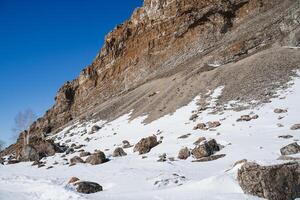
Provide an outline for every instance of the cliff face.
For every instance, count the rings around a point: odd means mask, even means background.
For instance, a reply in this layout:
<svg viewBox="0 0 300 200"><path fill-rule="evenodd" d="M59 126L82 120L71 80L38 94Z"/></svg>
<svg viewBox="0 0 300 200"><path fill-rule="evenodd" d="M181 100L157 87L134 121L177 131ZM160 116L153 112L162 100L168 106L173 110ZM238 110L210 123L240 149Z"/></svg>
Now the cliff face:
<svg viewBox="0 0 300 200"><path fill-rule="evenodd" d="M234 62L278 43L284 43L286 38L298 27L299 21L298 9L296 7L296 1L290 0L167 0L145 0L143 7L136 9L132 16L129 20L118 26L106 37L104 45L90 66L83 70L78 78L65 84L58 92L54 106L41 118L36 121L30 128L30 134L37 135L53 133L66 124L76 119L89 118L100 110L95 109L104 104L106 111L111 110L100 114L102 118L110 119L122 113L113 112L123 105L111 99L120 98L140 86L148 83L152 80L171 76L185 70L205 67L209 63L216 65L223 65ZM17 143L7 150L7 152L16 151L22 148L22 133ZM192 62L195 58L202 60L198 63ZM138 99L139 95L134 97Z"/></svg>

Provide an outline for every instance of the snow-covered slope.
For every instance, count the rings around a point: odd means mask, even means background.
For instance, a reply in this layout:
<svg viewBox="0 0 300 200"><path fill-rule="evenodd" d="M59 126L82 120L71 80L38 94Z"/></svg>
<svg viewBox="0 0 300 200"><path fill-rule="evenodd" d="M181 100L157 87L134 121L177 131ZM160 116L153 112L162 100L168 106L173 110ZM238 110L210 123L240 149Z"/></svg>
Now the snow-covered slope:
<svg viewBox="0 0 300 200"><path fill-rule="evenodd" d="M0 199L31 200L100 199L156 199L216 200L223 199L234 200L259 199L243 193L236 179L237 171L240 165L233 166L237 161L245 159L266 165L281 162L277 160L280 155L280 148L290 143L300 139L300 131L289 129L293 125L300 122L299 114L300 110L300 78L294 78L290 83L288 89L278 91L278 96L269 103L250 109L238 112L230 109L230 104L224 111L213 112L215 101L222 92L222 86L211 92L211 100L207 110L198 113L199 117L194 121L189 120L190 116L198 109L197 103L198 97L188 105L171 114L149 124L143 124L144 117L129 121L130 114L121 117L109 123L103 121L95 122L88 122L69 127L56 135L57 142L70 144L85 145L82 149L91 152L98 150L104 151L110 161L100 165L94 166L87 164L79 164L69 167L66 160L80 153L69 154L63 159L61 153L43 160L48 164L42 168L38 168L30 163L23 163L12 165L0 165ZM178 152L182 147L194 148L194 142L200 137L213 138L223 147L217 154L226 154L226 156L215 161L203 162L193 162L194 158L190 157L186 160L177 159ZM133 147L125 150L128 156L115 158L111 156L114 148L122 146L122 140L128 140L131 144L135 144L141 139L155 134L163 142L151 150L148 154L142 155L133 152ZM78 194L67 182L73 175L83 180L96 182L103 186L103 192L87 195ZM220 121L222 126L209 130L192 130L200 121L205 123L211 121ZM236 122L241 115L258 115L258 118L250 121ZM175 158L175 161L157 162L159 156L166 152L167 158ZM94 134L88 134L94 124L104 127ZM278 114L274 113L275 108L287 109L287 112ZM293 138L286 139L278 138L282 135L292 135ZM187 138L178 138L189 133ZM51 169L46 168L53 165Z"/></svg>

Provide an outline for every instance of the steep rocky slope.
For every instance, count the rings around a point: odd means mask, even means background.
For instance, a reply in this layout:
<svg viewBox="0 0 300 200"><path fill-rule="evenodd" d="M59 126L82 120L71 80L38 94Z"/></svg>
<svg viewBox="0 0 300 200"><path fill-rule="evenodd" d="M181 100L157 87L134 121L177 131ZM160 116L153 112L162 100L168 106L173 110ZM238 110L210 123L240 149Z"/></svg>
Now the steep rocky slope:
<svg viewBox="0 0 300 200"><path fill-rule="evenodd" d="M104 45L91 65L82 71L78 78L65 84L58 92L55 105L31 126L29 133L31 137L35 136L40 137L44 134L54 134L66 126L79 120L102 119L110 120L129 112L133 109L132 118L143 115L149 114L145 122L150 122L175 110L191 101L199 93L205 98L206 91L214 89L221 85L226 86L218 102L222 103L237 99L249 102L267 102L272 95L272 89L285 84L289 79L300 60L300 54L298 50L284 47L299 45L300 41L299 31L300 11L298 2L294 0L201 0L145 0L143 7L137 9L129 20L118 26L106 37ZM1 153L4 154L15 152L19 154L22 148L25 134L23 132L16 143Z"/></svg>

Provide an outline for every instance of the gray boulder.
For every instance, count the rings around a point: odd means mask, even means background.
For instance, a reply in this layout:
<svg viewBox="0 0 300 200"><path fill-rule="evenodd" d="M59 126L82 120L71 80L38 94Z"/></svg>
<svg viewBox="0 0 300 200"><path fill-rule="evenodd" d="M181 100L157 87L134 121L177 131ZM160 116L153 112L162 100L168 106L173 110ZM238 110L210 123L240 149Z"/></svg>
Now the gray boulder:
<svg viewBox="0 0 300 200"><path fill-rule="evenodd" d="M248 162L244 164L238 172L238 181L241 187L245 193L270 200L293 200L300 197L300 168L299 163L288 163L270 166L261 166L255 163Z"/></svg>
<svg viewBox="0 0 300 200"><path fill-rule="evenodd" d="M82 181L82 182L75 183L77 192L85 194L90 194L99 192L103 190L102 186L97 183L93 182Z"/></svg>
<svg viewBox="0 0 300 200"><path fill-rule="evenodd" d="M296 143L298 142L293 142L295 143L292 143L280 149L281 154L284 155L289 155L296 154L300 152L300 146Z"/></svg>

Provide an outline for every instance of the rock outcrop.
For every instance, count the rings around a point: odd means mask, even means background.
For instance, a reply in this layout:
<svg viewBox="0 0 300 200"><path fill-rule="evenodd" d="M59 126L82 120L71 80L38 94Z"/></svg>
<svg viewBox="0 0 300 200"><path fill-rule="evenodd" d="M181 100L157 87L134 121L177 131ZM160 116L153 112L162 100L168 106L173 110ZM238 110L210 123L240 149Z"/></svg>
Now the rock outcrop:
<svg viewBox="0 0 300 200"><path fill-rule="evenodd" d="M224 89L221 101L228 101L238 96L237 92L246 99L251 98L258 100L264 100L263 90L268 90L273 79L279 84L286 81L299 61L300 53L293 49L281 48L282 46L299 44L299 9L295 0L227 0L223 1L219 0L186 0L182 1L174 0L145 0L143 6L135 10L130 19L119 25L105 38L104 45L92 63L83 70L75 80L65 83L59 90L55 98L55 105L46 112L44 116L40 118L30 126L30 135L41 138L45 135L54 134L64 127L78 120L88 120L94 117L109 120L134 110L132 117L136 117L148 112L147 122L169 113L186 104L201 92L205 94L208 89L213 89L221 84L229 86ZM25 133L21 133L16 143L3 151L1 155L13 153L20 154L24 148ZM219 64L227 69L211 67L210 64ZM157 91L162 91L154 96L152 94ZM255 71L261 73L256 77ZM251 85L251 89L245 86Z"/></svg>
<svg viewBox="0 0 300 200"><path fill-rule="evenodd" d="M270 166L261 166L255 163L248 163L250 162L244 164L238 172L238 180L241 187L245 193L249 194L270 200L293 200L300 197L300 168L299 163L288 163Z"/></svg>

